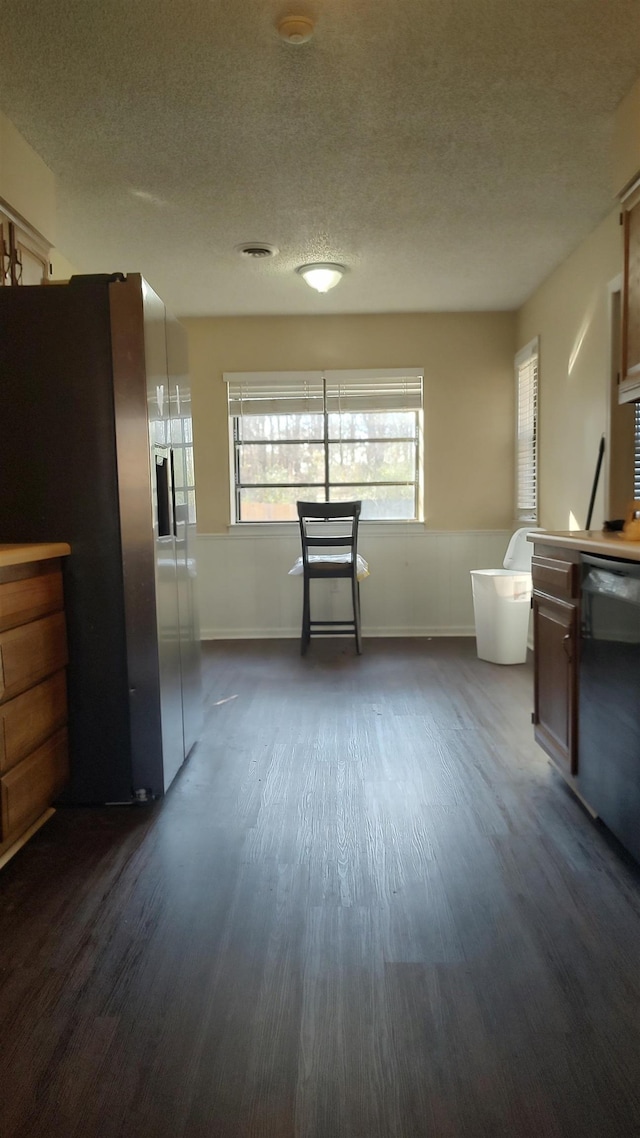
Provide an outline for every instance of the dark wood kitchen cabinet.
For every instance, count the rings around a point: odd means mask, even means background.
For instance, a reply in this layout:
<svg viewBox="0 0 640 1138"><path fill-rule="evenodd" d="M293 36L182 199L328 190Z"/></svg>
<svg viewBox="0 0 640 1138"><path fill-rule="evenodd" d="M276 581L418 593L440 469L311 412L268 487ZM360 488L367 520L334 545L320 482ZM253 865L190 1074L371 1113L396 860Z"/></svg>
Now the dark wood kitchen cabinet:
<svg viewBox="0 0 640 1138"><path fill-rule="evenodd" d="M532 560L533 598L534 662L534 730L536 740L564 774L576 776L578 767L577 731L579 627L579 567L577 562L550 554L536 543L536 552Z"/></svg>
<svg viewBox="0 0 640 1138"><path fill-rule="evenodd" d="M622 300L622 325L621 372L618 393L618 398L621 403L640 400L640 188L624 202L621 218L624 229L624 266Z"/></svg>
<svg viewBox="0 0 640 1138"><path fill-rule="evenodd" d="M50 268L49 259L51 247L39 234L25 223L20 223L5 210L0 210L0 286L33 285L48 283Z"/></svg>
<svg viewBox="0 0 640 1138"><path fill-rule="evenodd" d="M68 780L67 709L66 680L67 648L61 565L60 558L69 554L69 546L63 542L37 545L15 546L0 545L0 867L52 813L51 803Z"/></svg>
<svg viewBox="0 0 640 1138"><path fill-rule="evenodd" d="M603 823L640 865L640 590L640 541L632 541L621 532L582 531L540 532L535 533L532 566L535 648L534 730L536 739L586 809Z"/></svg>

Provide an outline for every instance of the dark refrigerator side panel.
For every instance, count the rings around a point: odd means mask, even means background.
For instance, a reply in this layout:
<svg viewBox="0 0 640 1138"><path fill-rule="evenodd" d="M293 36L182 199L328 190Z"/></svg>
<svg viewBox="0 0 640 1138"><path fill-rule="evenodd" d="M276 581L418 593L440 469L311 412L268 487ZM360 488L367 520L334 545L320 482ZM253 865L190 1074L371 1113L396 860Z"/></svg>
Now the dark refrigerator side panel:
<svg viewBox="0 0 640 1138"><path fill-rule="evenodd" d="M0 540L4 542L67 541L73 550L65 565L65 598L69 643L69 724L72 778L64 799L77 803L129 800L132 791L126 646L113 403L110 317L107 283L86 283L81 286L43 286L0 289Z"/></svg>
<svg viewBox="0 0 640 1138"><path fill-rule="evenodd" d="M119 506L126 635L131 741L131 781L134 793L161 796L165 789L160 665L157 618L158 583L156 579L157 504L149 427L149 395L147 385L147 355L145 315L145 283L138 274L129 274L125 280L112 283L109 288Z"/></svg>
<svg viewBox="0 0 640 1138"><path fill-rule="evenodd" d="M147 283L143 282L145 360L149 441L154 477L154 522L156 621L163 760L163 785L166 792L184 762L177 579L174 469L169 420L171 399L167 360L166 327L166 311L164 303Z"/></svg>

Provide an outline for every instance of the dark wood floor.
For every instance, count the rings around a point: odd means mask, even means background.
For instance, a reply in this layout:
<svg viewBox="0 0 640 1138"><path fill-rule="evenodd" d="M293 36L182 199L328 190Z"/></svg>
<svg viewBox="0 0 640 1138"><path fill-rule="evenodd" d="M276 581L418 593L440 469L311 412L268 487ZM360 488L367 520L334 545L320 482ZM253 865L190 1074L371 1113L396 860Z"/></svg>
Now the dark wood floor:
<svg viewBox="0 0 640 1138"><path fill-rule="evenodd" d="M347 641L314 642L303 661L293 641L205 645L206 731L162 806L61 811L0 874L0 1135L4 1138L494 1138L629 1138L640 1133L640 873L572 798L531 740L531 669L478 662L472 641L368 641L360 659Z"/></svg>

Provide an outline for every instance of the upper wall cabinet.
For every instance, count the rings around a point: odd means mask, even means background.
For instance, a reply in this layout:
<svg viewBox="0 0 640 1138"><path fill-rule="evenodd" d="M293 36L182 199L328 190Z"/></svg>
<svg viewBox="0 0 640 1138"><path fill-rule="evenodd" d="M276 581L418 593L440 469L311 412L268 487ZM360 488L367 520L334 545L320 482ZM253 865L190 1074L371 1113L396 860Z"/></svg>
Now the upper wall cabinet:
<svg viewBox="0 0 640 1138"><path fill-rule="evenodd" d="M7 213L0 210L0 286L43 284L49 280L49 260L50 248L43 238L33 230L13 218Z"/></svg>
<svg viewBox="0 0 640 1138"><path fill-rule="evenodd" d="M622 310L622 333L621 378L619 388L619 402L640 401L640 187L637 183L634 192L624 199L622 217L624 228L624 268Z"/></svg>

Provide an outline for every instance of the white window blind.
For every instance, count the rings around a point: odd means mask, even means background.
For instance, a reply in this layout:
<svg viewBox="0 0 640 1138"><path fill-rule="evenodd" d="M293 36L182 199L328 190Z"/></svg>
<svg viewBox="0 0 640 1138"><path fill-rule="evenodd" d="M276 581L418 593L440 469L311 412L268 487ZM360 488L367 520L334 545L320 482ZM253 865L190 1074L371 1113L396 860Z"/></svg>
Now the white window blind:
<svg viewBox="0 0 640 1138"><path fill-rule="evenodd" d="M272 373L225 373L223 377L228 386L229 416L277 414L282 415L298 413L305 414L324 413L324 388L322 372L276 372Z"/></svg>
<svg viewBox="0 0 640 1138"><path fill-rule="evenodd" d="M224 373L223 378L228 386L229 412L230 416L324 412L335 413L385 411L419 410L422 406L423 373L421 369L367 370L349 369L318 372Z"/></svg>
<svg viewBox="0 0 640 1138"><path fill-rule="evenodd" d="M341 371L333 370L325 372L327 411L331 413L346 413L417 410L422 409L422 390L423 376L421 371L387 370L372 371L346 370Z"/></svg>
<svg viewBox="0 0 640 1138"><path fill-rule="evenodd" d="M525 521L537 522L537 494L538 407L538 377L539 363L538 342L537 338L516 355L515 362L516 388L516 508L518 519Z"/></svg>

